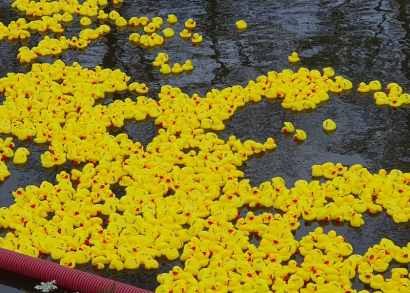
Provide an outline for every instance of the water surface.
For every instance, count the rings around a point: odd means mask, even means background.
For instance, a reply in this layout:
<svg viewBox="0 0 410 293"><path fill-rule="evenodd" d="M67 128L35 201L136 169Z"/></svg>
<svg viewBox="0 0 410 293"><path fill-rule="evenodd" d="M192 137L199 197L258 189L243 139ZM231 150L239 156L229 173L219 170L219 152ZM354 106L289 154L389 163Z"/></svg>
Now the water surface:
<svg viewBox="0 0 410 293"><path fill-rule="evenodd" d="M149 97L156 97L160 87L166 84L181 88L186 93L204 95L213 88L220 89L237 84L245 86L248 81L273 70L278 71L288 68L296 70L302 66L311 69L320 69L330 66L339 74L356 84L378 79L385 86L391 82L398 82L406 92L410 91L410 6L406 0L375 1L324 0L288 1L199 1L130 1L126 1L117 11L126 18L145 16L151 17L160 16L165 20L168 14L176 14L180 21L173 27L177 36L166 42L163 48L150 51L130 45L128 38L132 31L118 31L113 27L112 32L94 43L82 54L69 50L61 59L68 64L76 61L86 67L100 66L124 70L135 81L146 83L150 89ZM311 180L310 169L312 165L331 161L349 165L359 163L376 173L381 167L388 170L396 168L410 173L410 110L376 106L372 95L361 96L354 91L350 94L331 97L328 103L319 107L314 112L301 114L284 111L279 102L264 100L257 104L251 104L237 112L220 135L224 140L232 134L243 140L252 139L263 143L269 136L277 139L277 150L250 159L242 169L255 186L276 176L283 176L290 187L297 179ZM356 253L363 253L385 236L403 246L410 240L409 225L396 225L384 213L378 217L363 216L366 223L361 229L354 229L346 224L337 227L337 231L353 244ZM11 191L32 184L39 185L43 180L54 181L55 173L73 168L69 163L58 170L45 170L41 167L39 155L46 150L29 143L28 147L32 153L27 166L19 170L9 161L11 177L1 185L0 206L9 206L12 202ZM156 274L168 271L174 264L162 259L158 271L116 272L109 270L95 271L89 266L87 270L120 281L150 290L156 290ZM158 52L166 52L170 57L170 64L183 63L188 59L193 61L195 68L191 75L171 76L165 79L151 64ZM28 72L15 60L19 46L4 42L0 43L0 78L10 72ZM123 128L135 141L140 141L145 145L155 136L156 128L151 120L141 124L131 123ZM205 41L197 48L177 37L188 17L197 21L196 31L202 35ZM303 144L297 144L289 137L282 135L281 130L284 121L292 121L296 127L306 131L308 138ZM18 18L18 14L12 10L8 1L0 0L0 20L6 24ZM323 132L322 121L332 118L338 125L337 131L330 135ZM298 51L302 59L298 67L291 67L286 58L294 51ZM316 227L317 223L302 225L296 235L297 240ZM234 23L243 18L248 24L248 29L238 34ZM80 28L77 20L64 33L69 37L79 33ZM34 46L40 39L36 34L27 45ZM335 228L332 224L327 224L325 231ZM41 62L52 62L52 59L40 59ZM364 287L356 282L357 289Z"/></svg>

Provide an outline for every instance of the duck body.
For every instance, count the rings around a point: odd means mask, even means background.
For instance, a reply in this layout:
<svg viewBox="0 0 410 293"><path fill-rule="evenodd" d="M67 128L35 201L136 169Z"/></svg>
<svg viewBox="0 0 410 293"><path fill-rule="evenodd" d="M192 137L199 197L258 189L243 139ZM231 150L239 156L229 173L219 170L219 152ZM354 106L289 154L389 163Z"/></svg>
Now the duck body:
<svg viewBox="0 0 410 293"><path fill-rule="evenodd" d="M289 62L291 63L295 63L300 61L300 59L297 52L293 52L291 55L291 56L288 57Z"/></svg>
<svg viewBox="0 0 410 293"><path fill-rule="evenodd" d="M336 129L337 128L336 124L333 120L329 119L328 119L323 122L323 126L324 130L328 131L332 131Z"/></svg>
<svg viewBox="0 0 410 293"><path fill-rule="evenodd" d="M240 20L235 23L237 27L238 30L243 30L247 28L247 24L244 20Z"/></svg>

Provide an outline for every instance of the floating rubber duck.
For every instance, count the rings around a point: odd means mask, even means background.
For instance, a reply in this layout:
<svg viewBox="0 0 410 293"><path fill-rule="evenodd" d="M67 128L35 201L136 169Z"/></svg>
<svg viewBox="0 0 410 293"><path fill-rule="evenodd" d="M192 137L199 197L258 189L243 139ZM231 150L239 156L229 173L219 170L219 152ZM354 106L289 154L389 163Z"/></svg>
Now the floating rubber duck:
<svg viewBox="0 0 410 293"><path fill-rule="evenodd" d="M382 86L380 82L381 81L375 80L373 82L372 80L369 84L370 90L373 91L378 91L382 90Z"/></svg>
<svg viewBox="0 0 410 293"><path fill-rule="evenodd" d="M370 87L363 82L362 82L359 84L358 91L362 93L366 93L370 91Z"/></svg>
<svg viewBox="0 0 410 293"><path fill-rule="evenodd" d="M193 64L192 61L188 60L182 65L182 69L185 71L189 71L193 70L194 66L193 68Z"/></svg>
<svg viewBox="0 0 410 293"><path fill-rule="evenodd" d="M247 24L244 20L240 20L236 22L237 29L239 30L243 30L247 28Z"/></svg>
<svg viewBox="0 0 410 293"><path fill-rule="evenodd" d="M188 19L185 23L185 27L189 29L192 29L196 27L196 22L192 19Z"/></svg>
<svg viewBox="0 0 410 293"><path fill-rule="evenodd" d="M90 18L86 17L82 17L80 21L80 23L81 25L86 27L87 26L91 26L92 22Z"/></svg>
<svg viewBox="0 0 410 293"><path fill-rule="evenodd" d="M99 10L98 13L97 19L98 18L100 20L105 20L109 18L109 14L105 13L103 10Z"/></svg>
<svg viewBox="0 0 410 293"><path fill-rule="evenodd" d="M70 14L66 12L62 15L62 17L61 18L63 22L64 22L68 23L73 21L73 16Z"/></svg>
<svg viewBox="0 0 410 293"><path fill-rule="evenodd" d="M295 129L294 128L293 124L290 122L284 122L284 126L285 125L282 129L282 132L286 134L287 133L293 133Z"/></svg>
<svg viewBox="0 0 410 293"><path fill-rule="evenodd" d="M171 72L174 73L181 73L183 70L182 66L178 63L175 63L173 67L172 68Z"/></svg>
<svg viewBox="0 0 410 293"><path fill-rule="evenodd" d="M324 170L322 166L323 165L313 165L312 168L312 176L315 177L322 177L324 174Z"/></svg>
<svg viewBox="0 0 410 293"><path fill-rule="evenodd" d="M170 65L166 64L162 64L164 65L161 65L160 72L165 75L171 73L172 70L171 69Z"/></svg>
<svg viewBox="0 0 410 293"><path fill-rule="evenodd" d="M15 153L14 155L13 162L15 164L25 164L27 161L27 156L31 154L30 153L26 148L18 148Z"/></svg>
<svg viewBox="0 0 410 293"><path fill-rule="evenodd" d="M194 33L192 36L192 42L195 43L201 43L203 41L203 37L197 33Z"/></svg>
<svg viewBox="0 0 410 293"><path fill-rule="evenodd" d="M124 27L128 25L128 22L122 17L118 17L115 21L116 26L120 27Z"/></svg>
<svg viewBox="0 0 410 293"><path fill-rule="evenodd" d="M189 30L185 29L180 33L180 37L183 38L190 38L192 34L191 33Z"/></svg>
<svg viewBox="0 0 410 293"><path fill-rule="evenodd" d="M302 130L296 129L296 133L293 138L296 141L303 141L307 139L307 137L306 133Z"/></svg>
<svg viewBox="0 0 410 293"><path fill-rule="evenodd" d="M335 74L335 73L334 69L330 67L327 67L323 69L324 75L325 75L329 78L333 77Z"/></svg>
<svg viewBox="0 0 410 293"><path fill-rule="evenodd" d="M132 42L138 43L140 40L140 34L136 33L134 33L129 36L129 41Z"/></svg>
<svg viewBox="0 0 410 293"><path fill-rule="evenodd" d="M167 28L163 30L164 37L169 38L173 37L174 36L174 32L171 28Z"/></svg>
<svg viewBox="0 0 410 293"><path fill-rule="evenodd" d="M177 17L173 14L169 14L171 15L168 15L167 22L171 24L173 24L177 22L178 21Z"/></svg>
<svg viewBox="0 0 410 293"><path fill-rule="evenodd" d="M114 21L118 19L120 16L120 14L116 11L114 10L110 12L108 16L108 17L110 20L114 20Z"/></svg>
<svg viewBox="0 0 410 293"><path fill-rule="evenodd" d="M295 63L300 61L300 59L297 52L293 52L291 55L291 56L288 57L289 62L291 63Z"/></svg>
<svg viewBox="0 0 410 293"><path fill-rule="evenodd" d="M333 120L329 119L328 119L323 122L323 126L324 130L328 131L332 131L336 129L337 128L336 124Z"/></svg>

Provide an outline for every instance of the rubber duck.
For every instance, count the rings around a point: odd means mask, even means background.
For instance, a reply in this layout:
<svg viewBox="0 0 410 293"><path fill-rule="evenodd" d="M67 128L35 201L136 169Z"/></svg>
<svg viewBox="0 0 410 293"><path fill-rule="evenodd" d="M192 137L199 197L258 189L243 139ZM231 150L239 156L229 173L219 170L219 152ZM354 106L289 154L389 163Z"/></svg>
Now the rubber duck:
<svg viewBox="0 0 410 293"><path fill-rule="evenodd" d="M166 38L170 38L174 36L174 30L170 28L167 28L163 30L164 37Z"/></svg>
<svg viewBox="0 0 410 293"><path fill-rule="evenodd" d="M185 29L181 32L180 33L180 37L183 38L190 38L192 34L189 30Z"/></svg>
<svg viewBox="0 0 410 293"><path fill-rule="evenodd" d="M173 247L168 247L168 249L167 247L163 253L167 258L169 260L175 260L179 258L179 253L177 249Z"/></svg>
<svg viewBox="0 0 410 293"><path fill-rule="evenodd" d="M201 43L203 41L203 37L197 33L194 33L192 36L192 42L195 43Z"/></svg>
<svg viewBox="0 0 410 293"><path fill-rule="evenodd" d="M161 65L160 72L165 75L171 73L172 69L171 69L170 65L166 64L162 64L164 65Z"/></svg>
<svg viewBox="0 0 410 293"><path fill-rule="evenodd" d="M375 263L371 265L374 270L375 271L380 273L386 271L389 265L389 263L385 263L382 259L377 259Z"/></svg>
<svg viewBox="0 0 410 293"><path fill-rule="evenodd" d="M181 73L183 70L182 66L178 63L175 63L171 70L172 73Z"/></svg>
<svg viewBox="0 0 410 293"><path fill-rule="evenodd" d="M236 22L237 29L239 30L243 30L247 28L247 24L244 20L240 20Z"/></svg>
<svg viewBox="0 0 410 293"><path fill-rule="evenodd" d="M371 280L370 285L371 288L376 290L380 290L385 285L385 281L383 277L383 275L380 275L378 274Z"/></svg>
<svg viewBox="0 0 410 293"><path fill-rule="evenodd" d="M138 26L139 24L139 19L137 17L133 17L129 19L128 24L131 28L134 28Z"/></svg>
<svg viewBox="0 0 410 293"><path fill-rule="evenodd" d="M65 257L60 260L60 265L65 266L63 267L74 268L76 264L74 259L69 257Z"/></svg>
<svg viewBox="0 0 410 293"><path fill-rule="evenodd" d="M85 27L93 25L92 24L92 22L90 18L86 17L82 17L80 21L80 24Z"/></svg>
<svg viewBox="0 0 410 293"><path fill-rule="evenodd" d="M409 254L408 253L408 249L406 248L402 248L401 250L397 252L394 258L397 262L405 264L410 262Z"/></svg>
<svg viewBox="0 0 410 293"><path fill-rule="evenodd" d="M99 10L98 13L97 19L101 20L105 20L109 18L109 14L105 13L103 10Z"/></svg>
<svg viewBox="0 0 410 293"><path fill-rule="evenodd" d="M26 148L18 148L15 153L14 155L13 162L15 164L25 164L27 161L27 156L31 154L30 153Z"/></svg>
<svg viewBox="0 0 410 293"><path fill-rule="evenodd" d="M129 41L132 42L138 43L140 40L140 34L136 33L134 33L129 36Z"/></svg>
<svg viewBox="0 0 410 293"><path fill-rule="evenodd" d="M144 27L144 32L148 34L151 34L155 32L158 28L154 23L150 23L145 26Z"/></svg>
<svg viewBox="0 0 410 293"><path fill-rule="evenodd" d="M122 17L120 17L116 19L115 22L116 26L120 27L124 27L128 25L128 22Z"/></svg>
<svg viewBox="0 0 410 293"><path fill-rule="evenodd" d="M370 91L370 87L363 82L361 82L358 87L358 92L365 93L369 92Z"/></svg>
<svg viewBox="0 0 410 293"><path fill-rule="evenodd" d="M363 225L364 225L364 220L362 219L362 215L359 213L355 213L351 221L350 220L350 224L354 227L359 227Z"/></svg>
<svg viewBox="0 0 410 293"><path fill-rule="evenodd" d="M124 263L118 258L113 258L110 263L109 267L110 269L114 269L118 271L120 271L124 269L125 267Z"/></svg>
<svg viewBox="0 0 410 293"><path fill-rule="evenodd" d="M325 131L331 131L335 130L337 126L336 127L336 123L332 120L330 119L328 119L323 122L323 127Z"/></svg>
<svg viewBox="0 0 410 293"><path fill-rule="evenodd" d="M324 174L324 170L322 166L323 165L313 165L312 168L312 176L315 177L322 177Z"/></svg>
<svg viewBox="0 0 410 293"><path fill-rule="evenodd" d="M168 14L167 22L171 24L175 24L178 20L176 16L174 14L170 14L169 16Z"/></svg>
<svg viewBox="0 0 410 293"><path fill-rule="evenodd" d="M287 133L293 133L295 129L294 128L293 124L290 122L284 122L284 126L285 125L282 129L282 132L286 134Z"/></svg>
<svg viewBox="0 0 410 293"><path fill-rule="evenodd" d="M65 12L62 16L62 21L68 23L68 22L72 22L73 20L73 16L69 13Z"/></svg>
<svg viewBox="0 0 410 293"><path fill-rule="evenodd" d="M372 80L369 84L370 90L373 91L378 91L382 90L382 86L380 82L381 81L375 80L373 82Z"/></svg>
<svg viewBox="0 0 410 293"><path fill-rule="evenodd" d="M188 60L182 65L182 69L185 71L189 71L193 70L194 66L193 68L193 64L192 61Z"/></svg>
<svg viewBox="0 0 410 293"><path fill-rule="evenodd" d="M296 129L296 133L293 138L295 142L296 141L303 141L307 139L307 137L306 133L302 130Z"/></svg>
<svg viewBox="0 0 410 293"><path fill-rule="evenodd" d="M195 28L196 26L196 22L192 19L188 19L185 23L185 27L191 29Z"/></svg>
<svg viewBox="0 0 410 293"><path fill-rule="evenodd" d="M293 52L291 55L291 56L288 57L289 62L291 63L295 63L300 61L300 59L297 52Z"/></svg>
<svg viewBox="0 0 410 293"><path fill-rule="evenodd" d="M110 20L114 20L114 21L118 19L120 16L120 14L116 11L114 10L110 12L108 16L108 17Z"/></svg>
<svg viewBox="0 0 410 293"><path fill-rule="evenodd" d="M275 149L277 147L275 139L274 139L270 137L271 138L268 138L266 142L264 144L265 149L270 149L268 150Z"/></svg>
<svg viewBox="0 0 410 293"><path fill-rule="evenodd" d="M323 69L323 71L324 75L325 75L329 78L333 77L335 74L335 73L334 69L330 67L327 67Z"/></svg>

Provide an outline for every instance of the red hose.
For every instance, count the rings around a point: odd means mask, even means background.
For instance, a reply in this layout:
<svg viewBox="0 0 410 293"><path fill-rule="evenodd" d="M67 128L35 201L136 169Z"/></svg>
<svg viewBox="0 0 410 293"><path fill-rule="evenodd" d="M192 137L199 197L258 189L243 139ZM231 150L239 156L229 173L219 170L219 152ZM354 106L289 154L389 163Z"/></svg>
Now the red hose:
<svg viewBox="0 0 410 293"><path fill-rule="evenodd" d="M85 272L64 267L58 264L28 256L0 248L0 269L26 277L40 281L48 282L56 279L56 285L60 288L76 292L85 293L96 293L99 289L100 291L109 290L115 282L115 293L150 293L152 292L129 285Z"/></svg>

